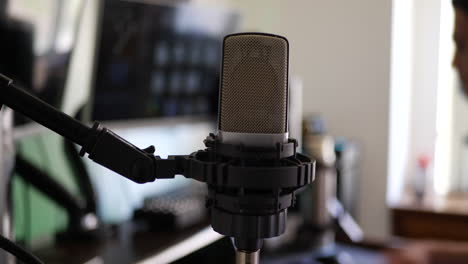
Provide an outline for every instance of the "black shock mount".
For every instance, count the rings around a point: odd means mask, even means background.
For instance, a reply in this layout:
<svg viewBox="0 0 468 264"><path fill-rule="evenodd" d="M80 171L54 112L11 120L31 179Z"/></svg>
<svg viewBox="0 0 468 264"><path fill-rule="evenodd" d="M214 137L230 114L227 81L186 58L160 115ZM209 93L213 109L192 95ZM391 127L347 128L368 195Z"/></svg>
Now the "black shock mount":
<svg viewBox="0 0 468 264"><path fill-rule="evenodd" d="M214 230L224 235L234 238L235 246L240 250L251 252L256 251L261 247L263 239L278 236L285 232L286 227L287 209L295 204L295 191L313 181L315 176L315 162L303 155L296 152L297 140L289 139L286 143L278 144L274 147L250 147L243 145L235 145L222 143L216 135L210 134L205 141L206 149L192 154L187 158L188 164L184 173L185 177L208 183L208 190L207 205L211 212L211 224Z"/></svg>

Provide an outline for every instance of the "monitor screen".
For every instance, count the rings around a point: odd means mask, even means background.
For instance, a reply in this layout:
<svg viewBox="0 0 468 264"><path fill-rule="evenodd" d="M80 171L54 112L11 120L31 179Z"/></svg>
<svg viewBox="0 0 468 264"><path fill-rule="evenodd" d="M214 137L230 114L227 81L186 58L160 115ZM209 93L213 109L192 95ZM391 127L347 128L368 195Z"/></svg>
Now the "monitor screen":
<svg viewBox="0 0 468 264"><path fill-rule="evenodd" d="M238 15L230 9L199 7L187 5L165 5L128 1L106 0L104 5L98 54L93 105L93 120L109 120L200 115L216 115L218 104L218 91L222 43L224 35L234 32L237 25Z"/></svg>
<svg viewBox="0 0 468 264"><path fill-rule="evenodd" d="M217 113L220 69L223 37L235 31L239 20L238 14L232 10L218 7L206 7L183 4L164 5L149 1L133 1L105 0L101 16L100 34L98 38L92 104L92 119L99 121L130 142L141 148L145 148L153 144L156 148L155 155L163 157L170 155L187 155L204 147L203 141L215 128L214 118ZM97 191L100 217L105 222L118 222L129 219L135 209L142 207L144 199L182 190L195 182L178 175L175 179L157 180L153 183L137 184L119 176L112 172L91 162L87 162L91 177Z"/></svg>

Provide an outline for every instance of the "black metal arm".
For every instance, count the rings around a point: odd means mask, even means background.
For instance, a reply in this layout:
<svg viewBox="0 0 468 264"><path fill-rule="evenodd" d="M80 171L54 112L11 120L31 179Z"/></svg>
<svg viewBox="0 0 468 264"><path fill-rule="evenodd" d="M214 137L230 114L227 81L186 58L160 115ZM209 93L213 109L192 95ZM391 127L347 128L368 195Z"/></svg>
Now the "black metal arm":
<svg viewBox="0 0 468 264"><path fill-rule="evenodd" d="M15 86L10 78L0 74L0 103L3 104L41 124L82 147L80 155L84 156L86 152L91 160L135 182L140 183L151 182L155 180L158 173L161 173L161 178L171 178L176 175L171 172L180 173L175 167L171 168L170 166L177 166L174 159L165 160L153 155L155 148L151 146L143 150L135 146L117 135L108 129L100 126L98 122L91 128L51 106L22 89Z"/></svg>

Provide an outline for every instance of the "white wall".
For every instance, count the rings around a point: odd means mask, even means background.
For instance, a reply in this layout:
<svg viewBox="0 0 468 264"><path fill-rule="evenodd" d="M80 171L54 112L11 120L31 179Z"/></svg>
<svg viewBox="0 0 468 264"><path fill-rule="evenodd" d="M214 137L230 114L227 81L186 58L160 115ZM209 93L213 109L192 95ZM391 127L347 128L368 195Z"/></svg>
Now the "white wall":
<svg viewBox="0 0 468 264"><path fill-rule="evenodd" d="M392 0L365 0L345 1L331 0L325 1L307 0L284 1L280 0L232 0L231 5L240 9L244 16L244 30L263 31L285 35L290 40L292 72L303 78L304 86L303 110L306 114L318 112L323 114L330 132L335 135L345 136L360 143L363 151L362 174L359 196L359 220L367 235L373 237L384 237L388 232L388 215L386 207L386 190L389 110L390 56Z"/></svg>
<svg viewBox="0 0 468 264"><path fill-rule="evenodd" d="M451 37L453 30L453 9L450 1L436 0L393 0L394 6L394 17L392 59L392 82L390 139L389 182L389 188L388 199L392 205L399 203L404 190L411 190L411 183L417 172L417 160L419 155L425 154L431 157L431 164L428 171L427 189L430 196L435 189L436 194L445 194L451 189L462 186L462 182L454 179L460 171L459 165L465 163L460 160L462 134L468 132L468 124L462 116L453 115L453 111L465 112L467 107L465 100L459 91L455 91L454 82L455 78L451 63L453 55L453 42Z"/></svg>
<svg viewBox="0 0 468 264"><path fill-rule="evenodd" d="M448 171L449 175L444 175L452 181L447 181L445 189L441 190L442 194L453 192L468 192L468 144L466 143L468 138L468 119L466 118L468 111L468 99L463 93L460 87L455 87L453 99L453 117L452 126L453 130L451 131L452 135L452 156L451 171Z"/></svg>
<svg viewBox="0 0 468 264"><path fill-rule="evenodd" d="M468 121L466 117L468 110L467 96L463 94L457 75L455 70L449 66L452 63L455 46L452 37L454 25L454 12L451 4L443 1L441 5L441 18L439 66L440 67L439 90L438 97L440 97L438 105L438 115L437 126L438 138L438 146L437 153L442 161L446 161L446 166L441 168L441 172L436 175L436 181L434 186L439 194L446 194L452 191L462 191L467 193L468 187L468 154L465 141L468 134ZM446 146L442 145L446 142Z"/></svg>
<svg viewBox="0 0 468 264"><path fill-rule="evenodd" d="M392 58L392 87L390 151L389 180L390 191L388 198L392 205L398 204L405 189L411 190L411 184L418 171L418 159L422 154L430 157L431 165L428 171L427 178L429 182L433 174L433 167L436 137L437 97L439 74L439 53L441 0L394 0L394 26ZM405 21L400 21L404 17Z"/></svg>
<svg viewBox="0 0 468 264"><path fill-rule="evenodd" d="M414 6L413 1L403 0L393 0L392 48L391 69L390 117L389 152L388 177L387 199L390 205L397 204L400 200L405 183L405 178L409 165L408 159L409 155L411 118L411 101L413 81L413 53L413 39L414 28L413 24L414 10Z"/></svg>

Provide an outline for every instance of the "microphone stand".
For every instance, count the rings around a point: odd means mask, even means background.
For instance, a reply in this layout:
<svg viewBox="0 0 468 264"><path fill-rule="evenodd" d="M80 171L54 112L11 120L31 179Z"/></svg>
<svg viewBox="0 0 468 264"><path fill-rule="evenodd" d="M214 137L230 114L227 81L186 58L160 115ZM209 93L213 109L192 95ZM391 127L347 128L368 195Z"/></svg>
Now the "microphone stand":
<svg viewBox="0 0 468 264"><path fill-rule="evenodd" d="M260 250L258 250L254 252L247 252L239 250L236 250L236 264L254 264L259 263L259 260Z"/></svg>
<svg viewBox="0 0 468 264"><path fill-rule="evenodd" d="M138 148L96 122L90 127L67 115L14 85L12 80L0 73L0 102L39 123L82 147L80 153L83 157L87 152L91 160L137 183L151 182L156 179L171 178L180 175L207 183L209 192L206 203L211 212L211 225L216 232L233 238L236 251L236 263L259 263L259 251L265 238L278 236L285 232L286 226L287 209L295 204L295 191L311 183L315 176L315 162L306 156L296 152L297 141L290 139L286 143L278 144L272 148L249 147L222 143L216 135L210 134L204 142L207 148L188 155L169 156L166 160L154 155L155 149L153 145L145 149Z"/></svg>

